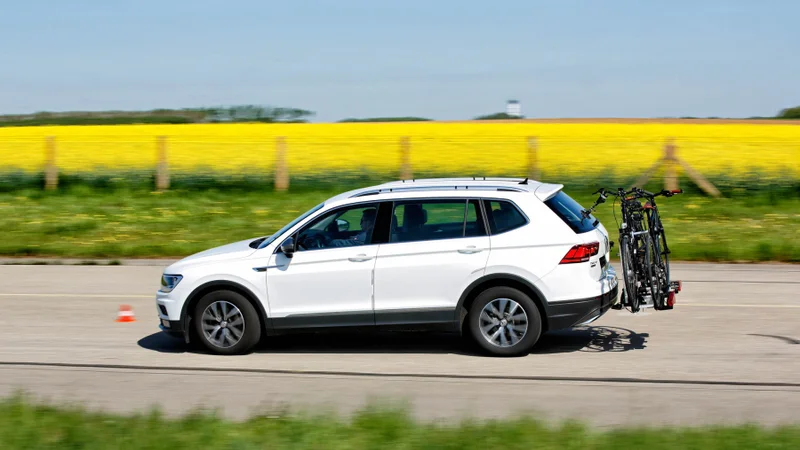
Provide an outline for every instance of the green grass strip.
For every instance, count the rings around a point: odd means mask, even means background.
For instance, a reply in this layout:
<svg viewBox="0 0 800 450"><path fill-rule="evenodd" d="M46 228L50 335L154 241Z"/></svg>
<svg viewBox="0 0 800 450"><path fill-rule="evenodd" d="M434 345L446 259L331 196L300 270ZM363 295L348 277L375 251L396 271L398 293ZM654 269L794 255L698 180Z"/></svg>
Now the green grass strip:
<svg viewBox="0 0 800 450"><path fill-rule="evenodd" d="M676 428L627 428L596 430L576 422L565 422L554 426L528 417L514 420L464 421L453 423L428 423L415 420L402 409L373 406L360 411L347 419L328 413L263 415L236 422L226 420L210 411L200 411L178 418L168 418L158 411L134 415L117 415L89 412L76 406L58 407L34 404L19 395L0 402L0 446L5 450L30 449L192 449L203 448L226 449L475 449L573 449L590 450L631 448L666 449L800 449L800 426L767 428L753 425Z"/></svg>

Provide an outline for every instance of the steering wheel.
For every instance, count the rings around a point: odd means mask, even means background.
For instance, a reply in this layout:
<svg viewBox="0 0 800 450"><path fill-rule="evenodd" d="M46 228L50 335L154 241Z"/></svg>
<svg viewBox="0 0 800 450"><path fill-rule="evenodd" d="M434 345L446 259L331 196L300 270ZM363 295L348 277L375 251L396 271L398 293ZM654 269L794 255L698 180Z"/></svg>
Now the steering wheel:
<svg viewBox="0 0 800 450"><path fill-rule="evenodd" d="M297 245L305 250L310 249L318 249L327 247L330 241L330 239L327 235L320 231L316 230L310 230L301 237Z"/></svg>

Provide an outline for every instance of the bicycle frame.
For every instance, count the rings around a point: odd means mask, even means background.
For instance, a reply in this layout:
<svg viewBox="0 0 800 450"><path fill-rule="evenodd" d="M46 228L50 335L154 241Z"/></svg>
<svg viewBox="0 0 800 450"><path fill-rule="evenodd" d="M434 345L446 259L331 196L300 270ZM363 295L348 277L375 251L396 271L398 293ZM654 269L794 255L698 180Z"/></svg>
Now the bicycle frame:
<svg viewBox="0 0 800 450"><path fill-rule="evenodd" d="M670 280L668 256L670 252L667 246L665 233L654 197L661 195L670 196L683 192L665 190L655 194L638 188L633 188L629 191L619 188L614 192L609 192L602 188L596 192L601 194L593 206L582 213L587 217L600 203L604 203L608 195L613 195L621 199L622 223L618 230L621 244L620 249L626 288L625 304L629 305L634 313L638 311L640 302L658 309L672 309L674 302L674 294L680 291L680 282L674 283ZM645 206L641 204L640 199L647 199Z"/></svg>

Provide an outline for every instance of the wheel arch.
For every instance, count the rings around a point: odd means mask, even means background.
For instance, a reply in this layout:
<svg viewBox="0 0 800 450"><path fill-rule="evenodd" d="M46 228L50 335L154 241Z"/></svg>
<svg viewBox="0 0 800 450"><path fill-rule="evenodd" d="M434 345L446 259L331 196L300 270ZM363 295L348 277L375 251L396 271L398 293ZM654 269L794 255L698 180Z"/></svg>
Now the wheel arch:
<svg viewBox="0 0 800 450"><path fill-rule="evenodd" d="M192 318L192 314L195 306L199 300L209 293L221 290L229 290L238 293L247 299L255 308L260 320L262 330L269 334L271 330L269 319L263 305L252 291L246 287L236 282L224 280L218 280L205 283L197 287L187 298L182 307L180 319L187 341L191 335L192 331L190 322Z"/></svg>
<svg viewBox="0 0 800 450"><path fill-rule="evenodd" d="M545 297L538 288L528 281L523 278L512 274L498 273L484 276L475 281L468 286L462 294L457 304L455 321L459 331L463 331L464 321L473 302L479 294L489 288L501 286L514 288L519 290L529 296L534 302L538 308L542 319L542 332L549 330L548 315L548 304Z"/></svg>

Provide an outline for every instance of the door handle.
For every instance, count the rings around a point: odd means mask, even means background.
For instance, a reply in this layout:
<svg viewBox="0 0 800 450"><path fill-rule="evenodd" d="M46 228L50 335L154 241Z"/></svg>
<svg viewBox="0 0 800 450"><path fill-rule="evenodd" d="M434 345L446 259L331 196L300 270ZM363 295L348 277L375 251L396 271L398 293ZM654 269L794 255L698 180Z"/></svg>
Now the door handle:
<svg viewBox="0 0 800 450"><path fill-rule="evenodd" d="M468 246L468 247L460 249L458 249L458 252L464 254L472 254L477 253L482 251L482 249L478 249L474 246Z"/></svg>
<svg viewBox="0 0 800 450"><path fill-rule="evenodd" d="M367 261L372 259L373 258L364 254L360 254L354 257L349 257L348 260L352 262L362 262Z"/></svg>

